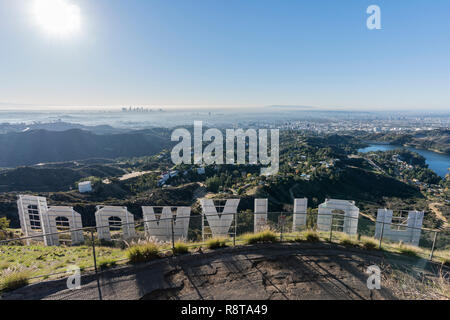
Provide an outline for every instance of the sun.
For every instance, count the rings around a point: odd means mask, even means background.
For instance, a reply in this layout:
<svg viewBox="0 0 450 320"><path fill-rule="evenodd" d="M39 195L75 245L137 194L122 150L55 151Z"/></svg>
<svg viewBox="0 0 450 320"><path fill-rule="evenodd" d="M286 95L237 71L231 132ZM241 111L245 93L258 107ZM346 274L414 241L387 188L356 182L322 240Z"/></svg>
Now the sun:
<svg viewBox="0 0 450 320"><path fill-rule="evenodd" d="M43 30L49 34L57 36L65 36L76 33L80 28L81 21L80 8L77 6L68 2L68 0L34 0L32 5L32 11L37 23Z"/></svg>

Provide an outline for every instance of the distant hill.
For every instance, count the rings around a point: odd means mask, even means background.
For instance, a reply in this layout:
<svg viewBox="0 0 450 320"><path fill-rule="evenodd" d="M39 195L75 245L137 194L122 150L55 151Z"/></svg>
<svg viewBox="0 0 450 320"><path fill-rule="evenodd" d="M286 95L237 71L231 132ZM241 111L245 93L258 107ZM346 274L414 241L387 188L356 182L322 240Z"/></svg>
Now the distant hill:
<svg viewBox="0 0 450 320"><path fill-rule="evenodd" d="M0 134L0 167L15 167L25 165L31 165L46 162L53 162L88 159L91 158L107 158L128 157L152 155L171 145L170 138L170 133L168 129L154 129L138 131L133 131L129 133L98 135L88 131L77 129L72 129L65 131L61 131L33 130L19 133L13 132L12 133Z"/></svg>
<svg viewBox="0 0 450 320"><path fill-rule="evenodd" d="M34 130L62 131L73 129L80 129L92 132L98 134L105 134L122 133L128 131L125 129L114 128L108 125L102 125L88 126L80 124L75 123L71 123L60 121L50 122L44 123L38 122L30 124L26 123L0 123L0 134L3 134L13 132L24 132Z"/></svg>
<svg viewBox="0 0 450 320"><path fill-rule="evenodd" d="M75 186L75 183L81 179L93 176L101 178L111 176L123 174L122 170L109 166L94 165L77 169L67 168L45 168L21 167L10 170L5 170L0 172L0 192L19 191L50 192L48 191L66 191Z"/></svg>

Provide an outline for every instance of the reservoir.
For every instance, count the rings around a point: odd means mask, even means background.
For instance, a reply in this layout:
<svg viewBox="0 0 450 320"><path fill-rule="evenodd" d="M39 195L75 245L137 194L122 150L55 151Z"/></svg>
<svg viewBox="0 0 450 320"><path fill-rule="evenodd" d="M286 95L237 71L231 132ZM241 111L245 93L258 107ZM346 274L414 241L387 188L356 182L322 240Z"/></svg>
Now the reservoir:
<svg viewBox="0 0 450 320"><path fill-rule="evenodd" d="M450 173L449 169L450 167L450 155L437 153L432 151L418 149L410 147L405 147L396 145L380 144L370 144L369 146L358 150L358 152L364 153L374 151L387 151L396 149L400 148L404 148L417 153L421 155L425 158L429 168L440 176L444 178L447 173Z"/></svg>

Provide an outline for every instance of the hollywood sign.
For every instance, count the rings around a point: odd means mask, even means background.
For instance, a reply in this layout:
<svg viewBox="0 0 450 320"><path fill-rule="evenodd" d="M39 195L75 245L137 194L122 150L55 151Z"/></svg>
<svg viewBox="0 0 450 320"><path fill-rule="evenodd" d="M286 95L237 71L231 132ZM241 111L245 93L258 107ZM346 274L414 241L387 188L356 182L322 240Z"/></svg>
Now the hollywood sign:
<svg viewBox="0 0 450 320"><path fill-rule="evenodd" d="M25 236L30 238L35 237L49 246L59 245L60 241L59 236L65 232L72 234L70 240L73 245L84 242L81 215L71 207L53 206L48 207L46 198L19 194L17 204L21 227ZM182 206L172 207L142 206L145 234L164 242L187 239L191 214L191 207ZM240 199L200 199L202 210L202 236L223 237L229 236L232 224L235 220ZM330 199L326 199L324 203L319 205L317 219L317 230L322 231L328 231L337 226L341 228L344 233L351 235L357 234L359 213L359 208L355 206L354 201ZM134 215L129 212L126 207L114 206L97 206L95 214L96 228L99 239L112 240L112 232L126 239L136 237ZM407 225L415 229L407 228L403 231L398 231L385 226L384 237L393 240L399 240L417 245L420 235L423 217L423 212L410 212ZM268 214L268 199L254 199L254 232L259 232L269 227ZM307 198L294 199L292 231L300 231L306 229L307 221ZM392 211L381 211L387 209L379 209L375 237L380 236L380 224L390 224L392 220Z"/></svg>

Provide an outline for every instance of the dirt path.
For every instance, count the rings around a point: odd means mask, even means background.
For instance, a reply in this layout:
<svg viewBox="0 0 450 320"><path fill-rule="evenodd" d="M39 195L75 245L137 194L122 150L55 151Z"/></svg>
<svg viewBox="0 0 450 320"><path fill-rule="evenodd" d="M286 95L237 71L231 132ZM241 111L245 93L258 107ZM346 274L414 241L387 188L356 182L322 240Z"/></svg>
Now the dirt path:
<svg viewBox="0 0 450 320"><path fill-rule="evenodd" d="M388 174L379 166L372 160L366 157L364 157L357 155L350 155L347 157L357 159L363 159L367 161L370 165L382 173L386 175Z"/></svg>
<svg viewBox="0 0 450 320"><path fill-rule="evenodd" d="M204 197L208 193L206 187L203 183L196 183L198 184L198 188L195 189L193 193L193 200L200 199Z"/></svg>
<svg viewBox="0 0 450 320"><path fill-rule="evenodd" d="M297 187L299 185L297 184L294 185L289 188L289 192L292 202L294 202L295 201L295 197L293 193L293 189Z"/></svg>
<svg viewBox="0 0 450 320"><path fill-rule="evenodd" d="M151 173L155 173L157 171L137 171L133 172L125 174L118 179L121 181L123 181L134 178Z"/></svg>
<svg viewBox="0 0 450 320"><path fill-rule="evenodd" d="M435 214L437 218L443 222L443 223L440 229L447 229L448 227L448 221L444 215L442 213L439 208L440 204L438 203L430 203L429 206L430 210Z"/></svg>

